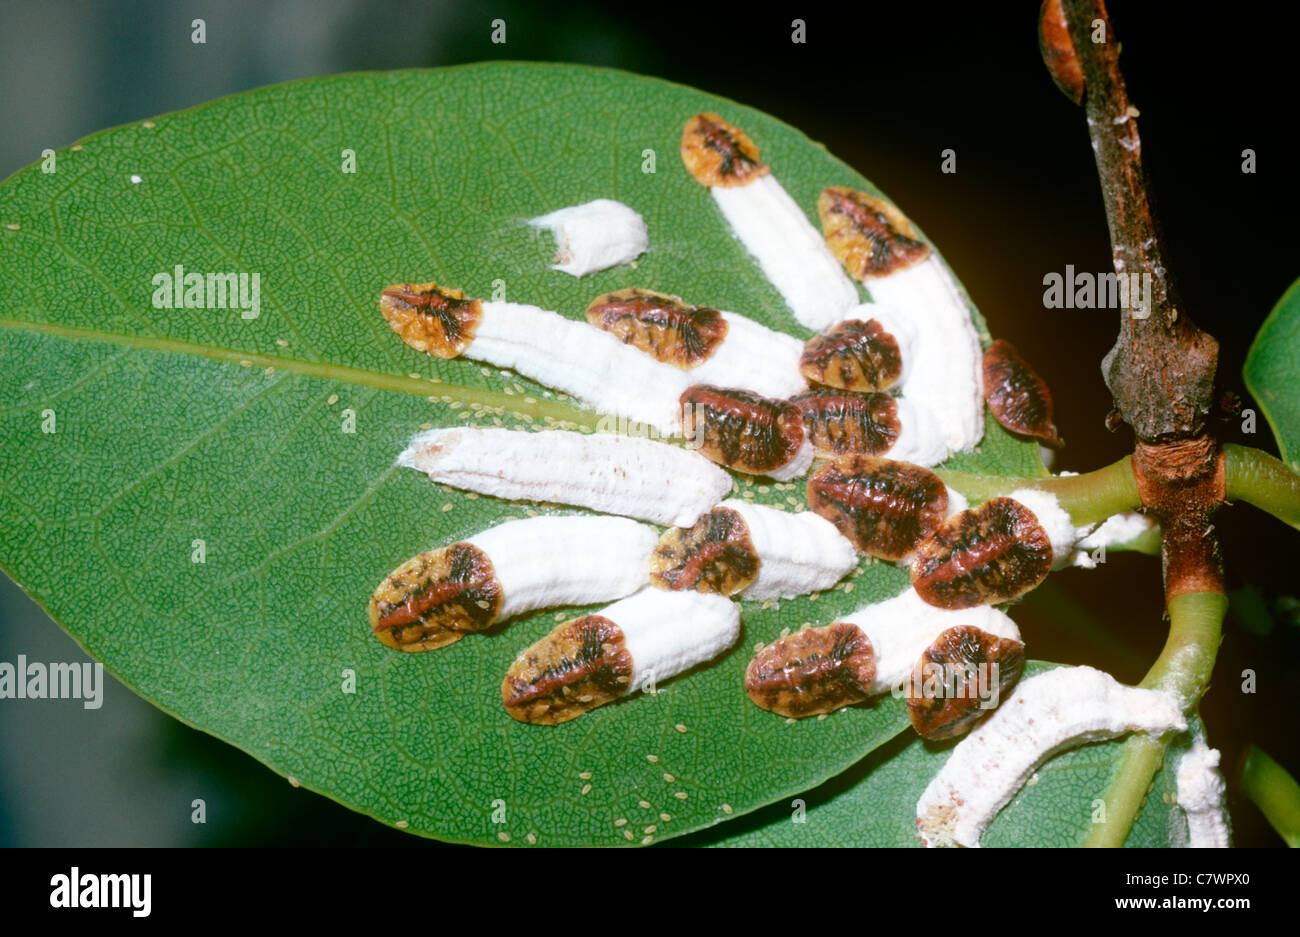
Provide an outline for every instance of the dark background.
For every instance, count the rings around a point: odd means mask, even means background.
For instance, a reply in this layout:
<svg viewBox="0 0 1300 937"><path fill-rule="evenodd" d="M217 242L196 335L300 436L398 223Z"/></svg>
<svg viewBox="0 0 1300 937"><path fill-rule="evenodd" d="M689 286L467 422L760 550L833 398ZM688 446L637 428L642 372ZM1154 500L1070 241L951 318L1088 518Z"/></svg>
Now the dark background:
<svg viewBox="0 0 1300 937"><path fill-rule="evenodd" d="M1057 91L1040 63L1035 36L1036 3L766 5L569 4L278 0L92 3L0 0L0 178L93 131L278 81L344 71L439 66L494 59L584 62L669 78L754 105L804 130L887 192L938 244L999 336L1010 337L1055 387L1059 427L1068 444L1054 468L1087 471L1131 452L1130 432L1107 433L1102 422L1111 405L1098 367L1118 328L1114 312L1044 309L1042 277L1049 272L1110 270L1109 242L1082 111ZM1252 406L1239 374L1254 331L1300 269L1294 187L1295 13L1115 0L1110 6L1169 250L1187 312L1221 341L1220 380ZM314 794L295 789L244 754L157 711L110 678L102 710L85 711L79 701L0 701L0 845L421 844ZM1257 742L1294 772L1300 770L1294 719L1300 707L1294 532L1244 505L1219 516L1234 603L1213 687L1202 705L1212 745L1222 749L1230 786L1246 743ZM1164 642L1158 559L1112 552L1102 570L1060 572L1015 612L1035 657L1099 666L1130 682L1139 679ZM82 660L85 653L9 581L0 575L0 659ZM1253 806L1233 794L1230 801L1239 845L1281 845ZM1243 436L1239 420L1222 422L1221 438L1276 450L1262 416L1256 436ZM198 796L207 801L207 824L191 824L189 803ZM190 43L191 19L207 20L207 44ZM506 20L508 43L490 43L490 22ZM940 152L956 150L958 173L940 173ZM806 20L806 45L789 41L794 18ZM1257 173L1240 172L1245 147L1257 151ZM1257 672L1258 693L1240 692L1245 668Z"/></svg>

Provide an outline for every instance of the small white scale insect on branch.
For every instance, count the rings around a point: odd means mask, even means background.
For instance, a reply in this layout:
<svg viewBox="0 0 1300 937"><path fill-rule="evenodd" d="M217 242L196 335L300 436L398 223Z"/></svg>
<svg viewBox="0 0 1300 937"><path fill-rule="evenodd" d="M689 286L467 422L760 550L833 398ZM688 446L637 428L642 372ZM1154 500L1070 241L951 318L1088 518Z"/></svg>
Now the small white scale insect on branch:
<svg viewBox="0 0 1300 937"><path fill-rule="evenodd" d="M1089 667L1061 667L1023 681L988 721L961 741L921 795L916 812L919 834L926 846L978 846L982 832L1040 765L1056 754L1087 742L1111 739L1133 731L1158 735L1187 727L1177 700L1161 691L1124 687L1107 674Z"/></svg>

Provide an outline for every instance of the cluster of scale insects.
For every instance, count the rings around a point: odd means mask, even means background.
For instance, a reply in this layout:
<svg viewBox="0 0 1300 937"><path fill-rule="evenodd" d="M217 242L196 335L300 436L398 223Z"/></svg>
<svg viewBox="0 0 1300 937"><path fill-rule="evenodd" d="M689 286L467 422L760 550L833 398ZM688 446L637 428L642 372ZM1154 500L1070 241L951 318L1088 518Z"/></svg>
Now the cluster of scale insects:
<svg viewBox="0 0 1300 937"><path fill-rule="evenodd" d="M880 602L825 627L801 629L759 650L746 671L745 690L756 705L790 719L825 714L903 684L915 729L931 739L962 734L988 715L974 695L935 698L923 690L924 673L937 666L971 679L992 664L1002 691L1014 685L1024 663L1023 645L1011 621L989 606L1015 599L1042 581L1061 552L1030 506L1014 497L995 498L971 509L925 465L888 457L899 450L931 465L972 441L951 428L942 395L925 404L925 381L908 385L925 342L941 340L908 323L907 289L919 289L918 305L942 296L944 269L901 211L868 193L831 185L818 200L820 235L779 185L745 133L712 113L687 121L680 150L689 173L712 193L728 222L802 323L818 332L804 343L739 316L648 289L624 289L596 297L580 324L538 307L482 301L439 283L401 283L382 290L380 311L409 346L440 358L466 357L506 366L598 409L673 427L690 443L688 450L655 441L459 428L423 433L399 460L446 484L490 495L583 506L625 517L553 517L511 522L420 555L397 567L376 589L368 609L373 632L386 645L411 652L439 648L519 614L550 606L614 601L606 609L565 622L517 656L502 684L503 706L514 719L533 724L559 724L719 655L739 638L738 599L792 597L829 587L856 568L859 554L910 565L912 582L893 621ZM1013 433L1059 446L1048 388L1007 342L998 341L952 382L973 381L996 418ZM725 497L731 478L715 466L783 482L806 475L808 512L789 513ZM843 272L892 299L891 305L861 304ZM655 493L671 491L680 501L665 515ZM666 523L663 534L632 519Z"/></svg>

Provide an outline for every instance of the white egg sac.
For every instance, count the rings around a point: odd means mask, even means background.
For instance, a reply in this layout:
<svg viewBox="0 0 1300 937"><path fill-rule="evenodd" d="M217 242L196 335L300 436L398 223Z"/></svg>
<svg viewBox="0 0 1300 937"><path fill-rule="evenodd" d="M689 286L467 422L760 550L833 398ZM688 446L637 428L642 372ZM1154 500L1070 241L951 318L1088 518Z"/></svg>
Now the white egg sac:
<svg viewBox="0 0 1300 937"><path fill-rule="evenodd" d="M811 512L789 512L730 498L718 506L736 511L744 521L760 563L756 580L739 594L745 600L763 600L773 598L791 598L829 588L857 568L858 558L852 544L827 520Z"/></svg>
<svg viewBox="0 0 1300 937"><path fill-rule="evenodd" d="M611 199L598 199L587 203L558 210L531 220L532 226L551 230L557 242L557 255L552 268L580 277L586 274L633 261L649 247L648 231L641 215L626 205Z"/></svg>
<svg viewBox="0 0 1300 937"><path fill-rule="evenodd" d="M858 292L803 211L772 174L765 174L739 186L713 186L709 191L733 232L757 262L765 277L776 288L801 324L813 330L821 330L845 318L848 310L859 302Z"/></svg>
<svg viewBox="0 0 1300 937"><path fill-rule="evenodd" d="M1061 667L1023 681L984 724L975 729L954 748L943 768L931 781L918 801L916 813L919 833L926 846L978 846L982 832L1036 770L1053 755L1085 743L1109 739L1134 731L1157 735L1187 728L1181 709L1172 696L1159 691L1123 686L1105 673L1089 667Z"/></svg>
<svg viewBox="0 0 1300 937"><path fill-rule="evenodd" d="M621 598L639 590L647 583L650 556L659 538L653 527L622 517L558 516L529 518L502 523L465 540L486 553L502 592L502 604L496 615L500 621L525 612L555 606L582 605Z"/></svg>
<svg viewBox="0 0 1300 937"><path fill-rule="evenodd" d="M424 472L435 482L508 500L523 500L569 504L667 525L688 526L728 494L733 481L725 471L695 452L648 439L600 433L588 435L563 431L526 432L501 429L453 427L430 430L416 435L397 459L397 464Z"/></svg>

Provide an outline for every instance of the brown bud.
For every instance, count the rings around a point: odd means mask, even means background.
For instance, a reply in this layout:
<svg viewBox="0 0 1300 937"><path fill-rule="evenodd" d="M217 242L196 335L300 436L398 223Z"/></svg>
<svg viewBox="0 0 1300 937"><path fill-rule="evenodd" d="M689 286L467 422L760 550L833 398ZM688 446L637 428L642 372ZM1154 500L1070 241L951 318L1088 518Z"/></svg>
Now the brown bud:
<svg viewBox="0 0 1300 937"><path fill-rule="evenodd" d="M897 441L901 428L895 398L885 393L860 394L830 389L818 389L790 398L803 416L806 434L818 456L830 458L859 454L874 455L888 452Z"/></svg>
<svg viewBox="0 0 1300 937"><path fill-rule="evenodd" d="M920 597L929 604L942 608L957 609L1010 601L1033 589L1046 577L1052 566L1053 552L1049 536L1030 509L1015 499L1000 497L958 514L946 521L930 538L919 545L912 563L912 583Z"/></svg>
<svg viewBox="0 0 1300 937"><path fill-rule="evenodd" d="M769 173L769 168L759 161L759 150L743 131L714 113L701 113L690 119L684 127L681 144L681 155L686 168L696 180L707 187L730 187L743 185Z"/></svg>
<svg viewBox="0 0 1300 937"><path fill-rule="evenodd" d="M465 298L461 290L441 287L432 282L415 284L405 283L387 287L381 293L380 308L387 322L406 344L417 350L444 359L454 358L463 353L472 341L482 314L481 305L478 300Z"/></svg>
<svg viewBox="0 0 1300 937"><path fill-rule="evenodd" d="M754 703L763 709L792 718L828 713L868 698L875 671L874 653L869 639L857 625L836 623L826 627L800 630L763 648L748 665L745 681L746 692Z"/></svg>
<svg viewBox="0 0 1300 937"><path fill-rule="evenodd" d="M803 417L794 405L746 391L699 384L688 388L681 396L683 435L694 443L698 451L714 462L742 472L761 475L788 465L804 443Z"/></svg>
<svg viewBox="0 0 1300 937"><path fill-rule="evenodd" d="M930 255L930 247L919 239L909 220L895 206L866 193L846 187L827 187L819 198L818 207L826 243L851 276L861 281L890 274L920 262Z"/></svg>
<svg viewBox="0 0 1300 937"><path fill-rule="evenodd" d="M1024 666L1024 645L1021 641L997 637L972 626L958 626L944 631L923 654L908 681L907 708L913 727L922 737L934 740L952 738L966 733L995 710L984 701L1000 701L1017 681Z"/></svg>
<svg viewBox="0 0 1300 937"><path fill-rule="evenodd" d="M1019 354L1011 343L1000 338L992 344L983 356L983 384L985 397L991 412L1003 427L1014 433L1034 438L1053 448L1060 448L1063 444L1054 422L1054 409L1051 394L1047 384Z"/></svg>
<svg viewBox="0 0 1300 937"><path fill-rule="evenodd" d="M493 624L503 599L502 589L487 555L470 543L458 542L443 548L419 554L390 573L374 592L368 608L372 630L383 644L406 651L420 651L439 648L454 642L468 632L482 630Z"/></svg>
<svg viewBox="0 0 1300 937"><path fill-rule="evenodd" d="M633 661L625 645L622 632L614 622L598 615L588 615L564 623L533 645L521 652L511 665L502 685L502 701L509 715L519 721L533 724L554 725L569 721L626 693L633 675Z"/></svg>
<svg viewBox="0 0 1300 937"><path fill-rule="evenodd" d="M660 361L687 370L708 359L727 335L728 322L716 309L689 305L677 297L646 290L633 288L605 294L595 299L586 311L588 321Z"/></svg>
<svg viewBox="0 0 1300 937"><path fill-rule="evenodd" d="M733 596L755 582L759 570L760 560L745 522L739 513L729 508L718 507L701 516L691 528L670 528L661 538L651 557L650 576L653 585L668 590L693 590Z"/></svg>
<svg viewBox="0 0 1300 937"><path fill-rule="evenodd" d="M941 526L948 509L948 489L932 471L913 464L866 456L855 456L836 460L820 469L809 478L807 492L809 508L832 523L860 552L891 560L902 559Z"/></svg>
<svg viewBox="0 0 1300 937"><path fill-rule="evenodd" d="M827 332L808 339L800 360L800 372L812 383L855 392L884 391L896 384L902 374L902 360L898 341L875 320L843 320Z"/></svg>
<svg viewBox="0 0 1300 937"><path fill-rule="evenodd" d="M1060 0L1045 0L1040 8L1038 36L1041 55L1056 86L1077 105L1082 103L1085 83L1083 73L1070 36L1067 21Z"/></svg>

